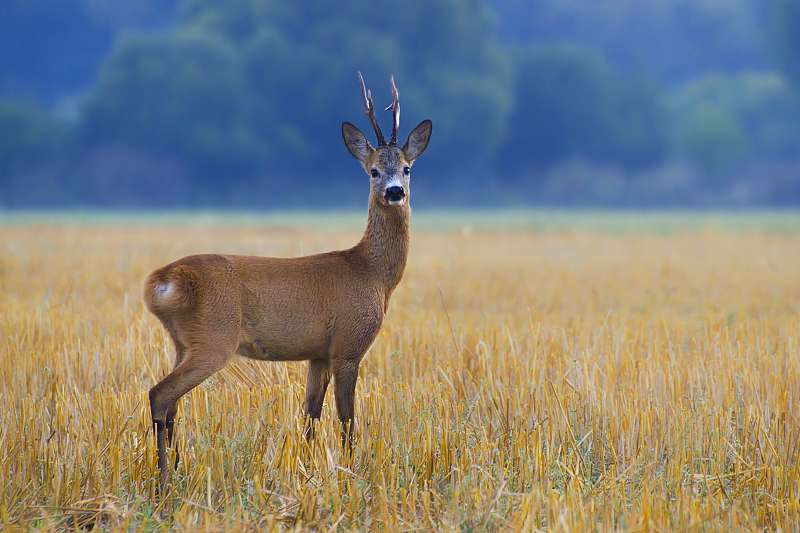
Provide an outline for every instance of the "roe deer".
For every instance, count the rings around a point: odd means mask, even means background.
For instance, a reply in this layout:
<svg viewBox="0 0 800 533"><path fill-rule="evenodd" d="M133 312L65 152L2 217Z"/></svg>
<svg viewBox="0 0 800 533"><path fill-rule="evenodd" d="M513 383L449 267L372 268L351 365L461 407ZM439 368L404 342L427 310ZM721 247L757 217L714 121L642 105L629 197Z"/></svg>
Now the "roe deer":
<svg viewBox="0 0 800 533"><path fill-rule="evenodd" d="M391 294L403 276L409 248L409 171L415 159L426 149L433 128L429 119L416 126L403 146L396 146L399 123L399 97L392 77L393 127L389 143L385 141L376 119L371 97L359 72L364 106L379 143L374 149L360 131L347 121L341 125L346 148L363 166L371 180L366 231L359 243L350 249L297 258L273 258L213 254L188 256L150 273L144 284L144 300L149 310L163 323L176 347L175 368L148 392L158 452L159 488L163 488L168 472L166 448L174 441L177 400L225 366L234 354L265 361L309 361L305 405L305 438L313 437L313 422L319 419L328 382L333 375L336 406L342 425L342 446L352 446L355 389L360 361L379 333Z"/></svg>

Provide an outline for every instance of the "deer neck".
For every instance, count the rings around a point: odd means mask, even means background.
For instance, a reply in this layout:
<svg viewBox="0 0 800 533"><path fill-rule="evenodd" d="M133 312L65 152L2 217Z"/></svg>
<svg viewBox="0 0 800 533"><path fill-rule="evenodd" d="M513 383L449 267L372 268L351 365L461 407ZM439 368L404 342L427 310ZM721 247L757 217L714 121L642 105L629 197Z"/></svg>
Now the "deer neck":
<svg viewBox="0 0 800 533"><path fill-rule="evenodd" d="M379 284L388 296L397 285L402 277L406 264L410 242L409 237L409 228L410 208L408 200L400 207L386 207L379 204L372 198L369 203L367 226L363 237L358 247L364 255L368 266Z"/></svg>

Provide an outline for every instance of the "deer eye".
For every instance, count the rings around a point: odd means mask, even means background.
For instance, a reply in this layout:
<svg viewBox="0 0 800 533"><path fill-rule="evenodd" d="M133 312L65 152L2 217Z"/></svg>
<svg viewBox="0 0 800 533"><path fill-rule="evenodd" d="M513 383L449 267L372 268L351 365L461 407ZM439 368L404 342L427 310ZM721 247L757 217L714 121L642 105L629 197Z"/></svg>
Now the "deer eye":
<svg viewBox="0 0 800 533"><path fill-rule="evenodd" d="M410 172L410 167L406 166L405 166L403 170L404 174L408 175Z"/></svg>
<svg viewBox="0 0 800 533"><path fill-rule="evenodd" d="M374 167L371 171L371 174L372 178L378 178L379 176L379 171L375 168Z"/></svg>

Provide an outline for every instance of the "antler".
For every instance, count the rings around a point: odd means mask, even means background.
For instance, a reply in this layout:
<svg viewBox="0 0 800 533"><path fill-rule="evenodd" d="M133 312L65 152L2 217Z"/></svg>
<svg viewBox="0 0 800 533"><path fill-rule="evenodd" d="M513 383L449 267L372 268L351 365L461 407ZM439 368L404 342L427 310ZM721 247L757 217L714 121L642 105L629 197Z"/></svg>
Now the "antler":
<svg viewBox="0 0 800 533"><path fill-rule="evenodd" d="M393 101L392 105L388 106L385 110L393 109L393 126L389 144L389 146L397 146L397 139L399 127L399 116L400 112L399 103L399 96L394 81L393 76L391 76L391 85Z"/></svg>
<svg viewBox="0 0 800 533"><path fill-rule="evenodd" d="M374 113L374 108L371 97L371 91L367 91L360 70L359 73L359 77L361 85L363 101L366 113L372 124L378 140L378 147L383 147L387 145L380 128ZM396 145L396 138L395 143Z"/></svg>

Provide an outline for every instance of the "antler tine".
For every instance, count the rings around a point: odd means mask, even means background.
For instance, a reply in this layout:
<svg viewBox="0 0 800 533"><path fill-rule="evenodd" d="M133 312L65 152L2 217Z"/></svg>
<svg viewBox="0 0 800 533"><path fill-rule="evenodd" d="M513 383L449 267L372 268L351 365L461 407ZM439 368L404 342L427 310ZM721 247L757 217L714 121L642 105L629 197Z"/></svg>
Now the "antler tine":
<svg viewBox="0 0 800 533"><path fill-rule="evenodd" d="M392 105L388 106L385 110L393 109L393 127L389 143L389 146L396 146L399 127L399 116L400 112L399 101L399 96L394 82L393 75L391 77L391 85L393 101Z"/></svg>
<svg viewBox="0 0 800 533"><path fill-rule="evenodd" d="M374 113L374 108L371 97L371 92L366 89L361 72L359 70L359 77L361 85L362 97L366 113L371 122L378 140L378 147L386 146L386 142Z"/></svg>

